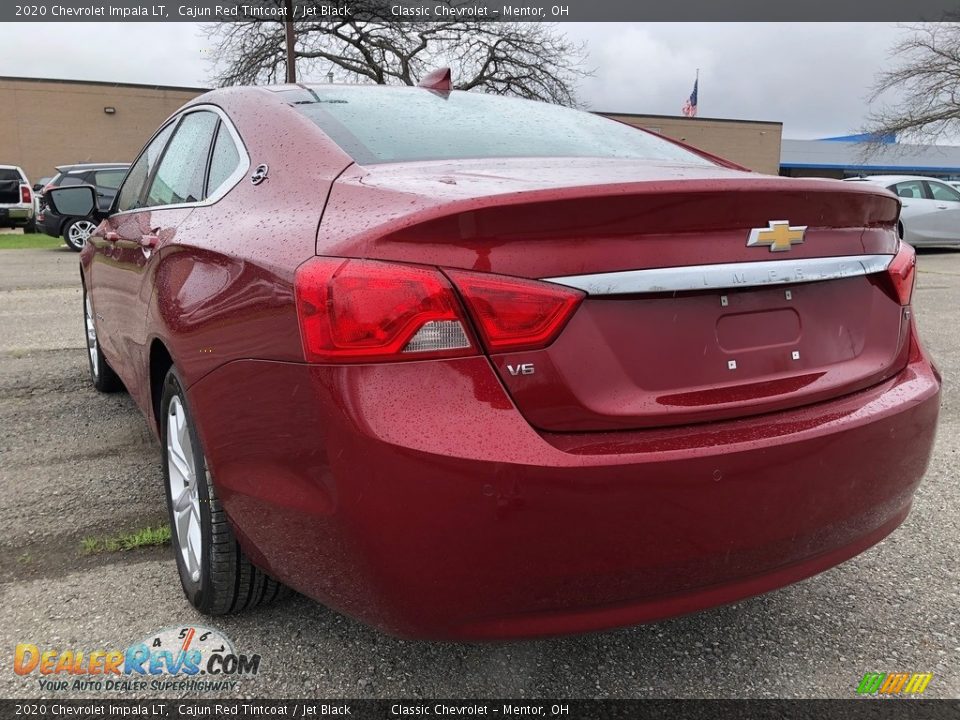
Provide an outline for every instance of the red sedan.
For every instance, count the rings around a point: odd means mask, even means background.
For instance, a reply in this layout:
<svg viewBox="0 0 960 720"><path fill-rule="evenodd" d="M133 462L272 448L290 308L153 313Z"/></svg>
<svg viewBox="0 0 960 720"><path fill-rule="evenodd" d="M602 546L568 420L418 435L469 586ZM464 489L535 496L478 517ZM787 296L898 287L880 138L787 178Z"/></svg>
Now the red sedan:
<svg viewBox="0 0 960 720"><path fill-rule="evenodd" d="M940 377L918 340L913 314L914 251L897 238L898 200L880 187L761 176L655 135L587 113L517 99L419 88L292 86L216 90L189 103L161 126L137 159L81 259L90 371L98 390L128 389L160 440L179 576L190 603L206 614L237 612L273 598L286 585L389 632L414 637L472 639L560 634L647 622L738 600L818 574L875 544L904 521L930 456L938 416ZM89 187L51 190L50 203L67 215L96 212Z"/></svg>

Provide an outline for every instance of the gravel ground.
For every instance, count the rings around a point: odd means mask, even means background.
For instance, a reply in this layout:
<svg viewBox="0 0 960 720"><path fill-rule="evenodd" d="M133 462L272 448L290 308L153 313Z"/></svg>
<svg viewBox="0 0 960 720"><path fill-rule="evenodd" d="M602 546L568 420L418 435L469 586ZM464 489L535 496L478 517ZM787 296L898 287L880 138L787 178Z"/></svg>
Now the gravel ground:
<svg viewBox="0 0 960 720"><path fill-rule="evenodd" d="M37 677L23 678L12 672L13 648L20 641L61 648L118 648L161 628L194 623L213 624L232 638L239 652L262 654L261 674L242 683L240 693L258 697L625 697L851 697L863 672L933 671L927 697L960 697L960 570L960 491L958 487L959 392L952 381L960 371L960 252L923 252L915 303L923 335L946 379L940 429L934 457L909 520L886 541L846 564L791 587L730 606L658 624L572 638L484 645L424 643L392 639L297 595L253 614L207 621L192 610L182 596L169 548L90 556L80 553L81 538L140 528L165 518L158 449L128 396L100 396L89 386L82 338L77 255L61 250L0 250L0 464L0 653L0 697L38 697Z"/></svg>

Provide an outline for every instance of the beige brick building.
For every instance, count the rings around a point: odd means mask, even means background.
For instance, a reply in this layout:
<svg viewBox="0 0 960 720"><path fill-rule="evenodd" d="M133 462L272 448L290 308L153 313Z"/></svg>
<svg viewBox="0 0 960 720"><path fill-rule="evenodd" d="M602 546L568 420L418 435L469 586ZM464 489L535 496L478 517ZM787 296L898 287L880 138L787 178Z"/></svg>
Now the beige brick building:
<svg viewBox="0 0 960 720"><path fill-rule="evenodd" d="M32 182L55 173L55 166L83 162L131 162L147 139L169 115L190 99L206 91L199 88L164 87L127 84L0 77L0 164L20 165Z"/></svg>
<svg viewBox="0 0 960 720"><path fill-rule="evenodd" d="M21 165L32 182L55 173L55 166L83 162L112 162L131 161L147 139L164 119L189 100L204 92L203 88L170 87L98 82L0 77L0 164ZM782 123L606 112L601 114L677 139L760 172L777 174L779 169Z"/></svg>
<svg viewBox="0 0 960 720"><path fill-rule="evenodd" d="M744 166L755 171L775 175L779 174L782 131L782 123L777 122L712 118L688 118L679 116L644 115L603 112L605 116L659 133L667 137L678 140Z"/></svg>

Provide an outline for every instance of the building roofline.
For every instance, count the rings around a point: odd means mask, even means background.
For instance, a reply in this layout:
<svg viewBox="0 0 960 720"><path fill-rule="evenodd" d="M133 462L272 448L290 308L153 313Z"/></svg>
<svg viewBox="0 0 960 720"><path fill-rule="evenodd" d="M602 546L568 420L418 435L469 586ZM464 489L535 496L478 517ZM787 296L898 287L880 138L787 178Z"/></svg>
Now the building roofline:
<svg viewBox="0 0 960 720"><path fill-rule="evenodd" d="M194 92L201 93L209 92L213 88L206 88L152 84L101 81L69 79L5 76L0 76L0 82L6 81L84 85L92 86L113 87Z"/></svg>
<svg viewBox="0 0 960 720"><path fill-rule="evenodd" d="M730 118L704 117L689 117L673 115L637 113L633 113L614 111L604 111L596 110L592 113L607 116L612 116L676 120L691 121L695 122L702 121L749 124L770 125L776 125L782 127L783 123L779 121L751 120L747 119L745 120Z"/></svg>
<svg viewBox="0 0 960 720"><path fill-rule="evenodd" d="M904 175L909 174L909 170L927 172L960 172L960 166L887 165L868 165L825 163L801 163L780 161L780 168L807 169L843 170L856 171L868 171L872 172L896 170L900 172L890 174Z"/></svg>

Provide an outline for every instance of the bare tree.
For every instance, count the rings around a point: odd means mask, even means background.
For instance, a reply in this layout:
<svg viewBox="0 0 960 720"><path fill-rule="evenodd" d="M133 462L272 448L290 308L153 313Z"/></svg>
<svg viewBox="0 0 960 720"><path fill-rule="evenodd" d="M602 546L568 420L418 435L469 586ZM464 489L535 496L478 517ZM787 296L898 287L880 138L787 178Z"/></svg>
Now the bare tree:
<svg viewBox="0 0 960 720"><path fill-rule="evenodd" d="M517 96L576 107L576 81L590 73L582 68L585 56L584 45L571 41L551 23L461 20L405 22L351 19L286 22L245 17L237 21L207 25L206 31L216 50L212 77L219 86L276 82L294 71L286 56L286 31L293 30L297 76L302 77L314 72L324 76L332 70L340 81L415 85L427 72L442 66L451 66L454 87L465 90L480 89L490 93ZM438 0L438 4L456 9L458 0ZM355 9L365 2L376 4L376 0L362 0L349 3ZM268 0L280 7L290 0Z"/></svg>
<svg viewBox="0 0 960 720"><path fill-rule="evenodd" d="M912 32L893 48L892 52L900 61L896 67L879 75L870 96L870 103L879 106L887 92L899 93L899 97L895 102L881 106L871 114L867 130L878 137L893 134L903 139L931 142L942 136L960 134L960 22L905 25Z"/></svg>

